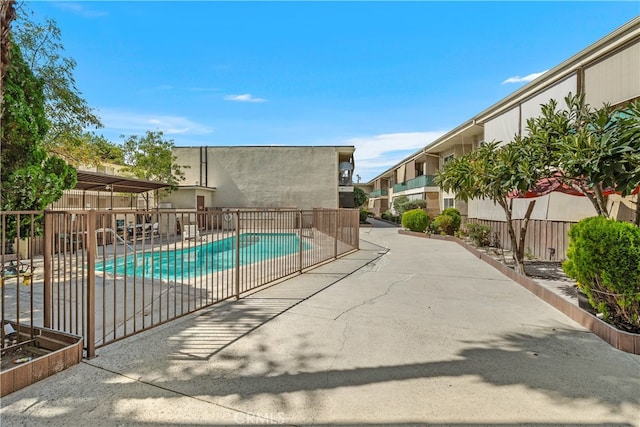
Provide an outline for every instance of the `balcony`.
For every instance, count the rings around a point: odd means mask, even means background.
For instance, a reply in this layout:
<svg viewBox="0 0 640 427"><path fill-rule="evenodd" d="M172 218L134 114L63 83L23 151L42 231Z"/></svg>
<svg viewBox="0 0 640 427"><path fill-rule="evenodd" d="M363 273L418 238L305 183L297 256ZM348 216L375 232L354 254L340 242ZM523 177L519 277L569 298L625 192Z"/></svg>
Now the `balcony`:
<svg viewBox="0 0 640 427"><path fill-rule="evenodd" d="M407 188L405 183L394 184L393 189L394 193L405 191Z"/></svg>
<svg viewBox="0 0 640 427"><path fill-rule="evenodd" d="M406 181L407 190L418 188L427 187L431 187L436 186L435 181L435 175L422 175L410 180Z"/></svg>
<svg viewBox="0 0 640 427"><path fill-rule="evenodd" d="M394 193L418 188L429 187L435 187L435 175L423 175L399 184L395 184L393 188L394 189Z"/></svg>
<svg viewBox="0 0 640 427"><path fill-rule="evenodd" d="M369 195L370 198L377 198L385 196L389 195L388 194L388 190L386 189L379 189L381 190L376 190L371 192Z"/></svg>

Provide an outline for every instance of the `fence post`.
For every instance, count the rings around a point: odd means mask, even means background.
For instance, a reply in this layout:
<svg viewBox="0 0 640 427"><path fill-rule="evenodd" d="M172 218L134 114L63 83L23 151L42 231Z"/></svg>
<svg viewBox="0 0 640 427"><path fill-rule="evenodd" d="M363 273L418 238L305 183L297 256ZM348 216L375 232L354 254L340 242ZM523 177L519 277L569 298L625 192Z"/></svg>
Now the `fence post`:
<svg viewBox="0 0 640 427"><path fill-rule="evenodd" d="M44 319L43 326L46 328L51 328L52 324L52 296L51 292L52 268L53 242L55 234L53 228L53 214L49 211L45 209L44 214L44 285L43 295L44 301Z"/></svg>
<svg viewBox="0 0 640 427"><path fill-rule="evenodd" d="M95 277L96 239L96 226L97 214L95 210L89 210L87 216L87 234L86 238L87 244L87 295L86 302L87 324L87 329L84 334L86 340L87 356L88 359L95 357L95 338L96 334L95 327Z"/></svg>
<svg viewBox="0 0 640 427"><path fill-rule="evenodd" d="M299 273L302 273L303 265L303 212L301 209L299 212L299 269Z"/></svg>
<svg viewBox="0 0 640 427"><path fill-rule="evenodd" d="M360 249L359 244L360 219L359 218L359 209L358 211L357 209L353 211L354 217L352 219L355 223L356 224L354 228L355 232L355 246L358 251Z"/></svg>
<svg viewBox="0 0 640 427"><path fill-rule="evenodd" d="M339 222L339 210L335 210L335 218L334 225L335 229L334 238L334 258L337 258L338 254L338 242Z"/></svg>
<svg viewBox="0 0 640 427"><path fill-rule="evenodd" d="M236 248L235 259L235 296L237 301L239 299L240 291L240 211L238 208L236 211L236 245L235 250Z"/></svg>

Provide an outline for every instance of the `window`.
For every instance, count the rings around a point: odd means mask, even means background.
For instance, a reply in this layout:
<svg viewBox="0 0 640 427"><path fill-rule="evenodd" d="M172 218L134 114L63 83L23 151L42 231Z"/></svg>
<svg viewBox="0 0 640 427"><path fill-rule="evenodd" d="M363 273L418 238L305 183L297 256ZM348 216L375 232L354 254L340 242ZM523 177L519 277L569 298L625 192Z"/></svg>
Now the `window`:
<svg viewBox="0 0 640 427"><path fill-rule="evenodd" d="M450 154L452 155L449 155L443 158L443 164L445 164L454 159L454 154Z"/></svg>
<svg viewBox="0 0 640 427"><path fill-rule="evenodd" d="M443 201L443 209L452 208L456 207L455 206L455 199L453 198L444 198Z"/></svg>

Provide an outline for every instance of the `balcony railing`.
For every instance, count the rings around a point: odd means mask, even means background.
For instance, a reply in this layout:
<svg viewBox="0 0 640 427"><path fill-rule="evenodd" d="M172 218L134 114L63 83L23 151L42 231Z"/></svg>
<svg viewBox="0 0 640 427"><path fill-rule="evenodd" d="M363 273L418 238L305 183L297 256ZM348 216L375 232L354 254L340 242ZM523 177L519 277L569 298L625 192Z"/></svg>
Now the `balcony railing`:
<svg viewBox="0 0 640 427"><path fill-rule="evenodd" d="M405 183L394 184L393 189L394 193L405 191L407 188Z"/></svg>
<svg viewBox="0 0 640 427"><path fill-rule="evenodd" d="M411 189L436 186L435 181L435 175L423 175L407 181L406 184L408 190Z"/></svg>
<svg viewBox="0 0 640 427"><path fill-rule="evenodd" d="M386 196L388 195L388 190L386 189L379 189L381 190L376 190L371 192L369 195L370 198L376 198Z"/></svg>
<svg viewBox="0 0 640 427"><path fill-rule="evenodd" d="M411 179L403 183L397 184L394 185L394 192L399 192L418 188L429 187L435 187L435 175L422 175L412 179Z"/></svg>

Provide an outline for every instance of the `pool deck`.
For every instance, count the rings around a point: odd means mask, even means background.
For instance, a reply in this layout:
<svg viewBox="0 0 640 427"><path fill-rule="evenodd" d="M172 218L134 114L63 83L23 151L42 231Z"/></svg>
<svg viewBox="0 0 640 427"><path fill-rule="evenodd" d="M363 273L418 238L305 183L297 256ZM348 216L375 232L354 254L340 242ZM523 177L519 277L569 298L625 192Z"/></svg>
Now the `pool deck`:
<svg viewBox="0 0 640 427"><path fill-rule="evenodd" d="M407 426L442 425L465 426L640 426L640 357L619 351L454 243L399 235L396 228L361 228L361 250L236 301L223 303L99 349L97 357L3 398L0 410L1 426L28 425L158 426L165 425L214 426L246 424L254 425Z"/></svg>

